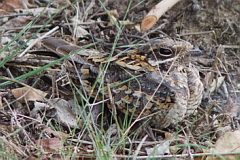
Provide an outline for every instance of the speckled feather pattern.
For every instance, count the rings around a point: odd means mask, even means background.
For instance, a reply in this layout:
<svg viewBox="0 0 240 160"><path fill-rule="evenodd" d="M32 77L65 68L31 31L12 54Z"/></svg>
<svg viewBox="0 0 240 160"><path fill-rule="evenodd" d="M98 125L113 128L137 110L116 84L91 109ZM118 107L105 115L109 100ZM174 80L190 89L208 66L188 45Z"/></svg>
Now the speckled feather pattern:
<svg viewBox="0 0 240 160"><path fill-rule="evenodd" d="M154 128L165 128L172 124L175 124L181 121L187 116L193 113L201 103L203 89L203 85L200 79L199 72L191 63L188 58L190 52L188 51L194 47L188 42L181 40L175 40L168 38L159 39L151 41L146 45L141 46L127 53L120 54L109 60L108 54L99 54L89 51L90 55L83 51L79 54L75 54L71 59L77 59L76 62L82 64L80 71L81 77L85 83L88 91L91 92L92 79L96 78L98 74L102 74L101 68L98 67L106 63L109 63L104 79L104 87L110 89L105 89L104 93L104 97L112 100L107 102L107 106L111 109L113 105L118 110L129 115L134 114L135 118L146 118ZM43 41L45 47L61 54L65 55L67 53L59 52L56 44L58 40L54 38L54 46L51 39ZM63 44L66 46L65 42L60 41L59 44ZM64 51L64 46L60 48ZM73 47L76 51L76 46ZM91 82L89 79L91 76Z"/></svg>

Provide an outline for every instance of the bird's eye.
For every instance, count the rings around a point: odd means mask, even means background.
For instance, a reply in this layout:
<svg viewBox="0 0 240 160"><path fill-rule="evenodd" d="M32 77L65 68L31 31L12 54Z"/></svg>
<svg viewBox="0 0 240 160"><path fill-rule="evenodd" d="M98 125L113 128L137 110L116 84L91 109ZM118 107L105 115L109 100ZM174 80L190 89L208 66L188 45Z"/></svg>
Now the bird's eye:
<svg viewBox="0 0 240 160"><path fill-rule="evenodd" d="M168 57L172 55L172 51L169 49L164 48L160 48L159 52L161 56Z"/></svg>

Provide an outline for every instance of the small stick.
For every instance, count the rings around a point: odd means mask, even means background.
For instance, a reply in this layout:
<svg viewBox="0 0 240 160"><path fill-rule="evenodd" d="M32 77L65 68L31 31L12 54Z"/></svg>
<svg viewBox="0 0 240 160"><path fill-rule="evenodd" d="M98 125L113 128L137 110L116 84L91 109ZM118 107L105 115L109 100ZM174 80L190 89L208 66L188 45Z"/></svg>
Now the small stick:
<svg viewBox="0 0 240 160"><path fill-rule="evenodd" d="M141 24L141 30L144 31L148 30L153 27L153 26L163 14L167 11L179 1L181 0L163 0L160 2L152 8L142 21Z"/></svg>
<svg viewBox="0 0 240 160"><path fill-rule="evenodd" d="M21 30L25 28L25 26L21 26L23 27L8 28L0 28L0 31L4 31L13 30ZM30 27L32 28L31 29L41 28L43 25L34 25ZM51 27L53 25L49 24L51 25L46 25L45 28L47 27Z"/></svg>

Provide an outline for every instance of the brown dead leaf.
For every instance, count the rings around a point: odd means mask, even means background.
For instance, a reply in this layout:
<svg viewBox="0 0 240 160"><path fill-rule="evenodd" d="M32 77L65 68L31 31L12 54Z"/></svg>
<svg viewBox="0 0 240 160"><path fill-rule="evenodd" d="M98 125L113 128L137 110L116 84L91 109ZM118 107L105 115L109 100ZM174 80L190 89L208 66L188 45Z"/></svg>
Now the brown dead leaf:
<svg viewBox="0 0 240 160"><path fill-rule="evenodd" d="M35 6L29 3L28 0L3 0L3 4L2 2L1 9L5 12L1 12L1 14L8 14L9 12L13 12L14 10L15 9L31 7L35 7Z"/></svg>
<svg viewBox="0 0 240 160"><path fill-rule="evenodd" d="M8 14L9 12L13 12L15 8L21 8L22 7L20 3L19 4L19 0L4 0L1 6L2 11L5 11L0 13L3 14Z"/></svg>
<svg viewBox="0 0 240 160"><path fill-rule="evenodd" d="M50 139L45 139L35 140L35 142L37 146L37 147L41 147L45 152L50 152L60 150L63 146L63 145L60 139L58 138L48 138Z"/></svg>
<svg viewBox="0 0 240 160"><path fill-rule="evenodd" d="M165 140L172 139L173 139L174 135L173 134L169 132L165 132L164 134L165 136Z"/></svg>
<svg viewBox="0 0 240 160"><path fill-rule="evenodd" d="M24 100L29 101L43 100L43 98L48 94L40 90L28 87L21 87L23 88L19 88L13 89L11 90L13 95L16 99L18 99L19 102L23 103L26 101Z"/></svg>
<svg viewBox="0 0 240 160"><path fill-rule="evenodd" d="M45 129L46 132L47 130L47 132L52 134L56 137L63 139L66 139L70 136L68 134L58 131L52 130L52 129L48 127L48 128Z"/></svg>
<svg viewBox="0 0 240 160"><path fill-rule="evenodd" d="M237 130L233 132L226 132L223 136L218 139L215 145L214 152L215 153L227 153L236 152L240 153L240 130ZM234 154L236 155L221 155L228 160L236 160L238 155ZM216 156L216 157L209 156L208 158L207 156L207 160L220 160L221 158Z"/></svg>

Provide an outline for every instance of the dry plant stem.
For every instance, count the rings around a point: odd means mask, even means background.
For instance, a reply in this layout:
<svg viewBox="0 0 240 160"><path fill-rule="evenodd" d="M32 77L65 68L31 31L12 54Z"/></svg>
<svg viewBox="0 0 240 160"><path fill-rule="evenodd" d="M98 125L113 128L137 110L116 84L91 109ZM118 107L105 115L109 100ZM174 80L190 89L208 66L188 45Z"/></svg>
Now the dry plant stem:
<svg viewBox="0 0 240 160"><path fill-rule="evenodd" d="M96 24L103 23L107 24L107 22L103 21L92 21L94 22L88 21L90 22L78 22L78 25L85 25ZM8 28L0 28L0 31L16 30L20 30L24 29L25 25L24 27L20 27ZM41 25L34 25L30 27L32 28L30 29L35 29L40 28L43 26ZM72 25L75 23L65 23L62 25ZM48 28L52 26L53 25L46 25L45 28Z"/></svg>
<svg viewBox="0 0 240 160"><path fill-rule="evenodd" d="M28 155L24 152L26 151L22 151L24 150L12 142L8 140L5 136L1 136L1 142L2 140L1 144L5 144L4 143L8 145L9 146L10 146L14 148L15 152L17 152L23 156L27 157Z"/></svg>
<svg viewBox="0 0 240 160"><path fill-rule="evenodd" d="M55 97L56 95L55 94L55 90L57 93L57 89L55 88L57 88L56 77L56 72L52 71L51 73L52 79L52 93L51 97Z"/></svg>
<svg viewBox="0 0 240 160"><path fill-rule="evenodd" d="M212 31L205 31L199 32L187 33L179 35L180 37L183 36L197 35L208 34L215 34L215 31L211 30Z"/></svg>
<svg viewBox="0 0 240 160"><path fill-rule="evenodd" d="M0 92L0 109L4 109L3 108L2 98L8 94L8 92Z"/></svg>
<svg viewBox="0 0 240 160"><path fill-rule="evenodd" d="M192 156L191 149L189 145L187 145L187 144L191 143L189 141L190 138L189 133L188 135L182 127L182 130L184 134L184 135L186 138L185 137L186 141L185 139L184 144L186 144L187 147L187 154L190 156L188 157L190 160L194 160L194 157ZM187 127L188 132L191 133L189 129Z"/></svg>
<svg viewBox="0 0 240 160"><path fill-rule="evenodd" d="M134 158L135 160L135 156L136 158L141 149L143 145L143 144L148 136L146 136L148 135L144 136L142 140L138 146L136 151L135 152L133 160Z"/></svg>
<svg viewBox="0 0 240 160"><path fill-rule="evenodd" d="M240 45L222 45L223 48L226 49L224 48L236 49L240 49Z"/></svg>
<svg viewBox="0 0 240 160"><path fill-rule="evenodd" d="M225 72L229 74L228 71L228 70L225 66L226 63L227 65L226 58L225 60L222 56L222 53L224 53L224 49L222 45L220 45L217 50L217 54L215 60L219 62L215 65L215 70L219 71L218 72L218 75L222 76L221 71L218 69L217 64L223 68ZM236 92L236 90L233 84L233 82L230 76L227 76L227 78L231 85L233 90L235 91L233 92L235 96L236 97L237 97ZM227 99L229 96L229 95L228 91L226 87L226 84L224 90L226 92L226 94L225 92ZM223 87L225 86L223 85L222 85Z"/></svg>
<svg viewBox="0 0 240 160"><path fill-rule="evenodd" d="M57 26L42 36L38 38L25 49L18 57L23 57L21 56L25 55L25 53L29 50L38 42L48 36L54 32L59 29L59 26Z"/></svg>
<svg viewBox="0 0 240 160"><path fill-rule="evenodd" d="M209 117L208 116L213 109L213 108L217 107L217 106L216 102L213 102L210 107L209 107L207 111L204 112L206 113L202 115L193 126L191 130L193 132L196 130L203 121L205 118L205 117ZM208 123L209 125L209 122Z"/></svg>
<svg viewBox="0 0 240 160"><path fill-rule="evenodd" d="M178 2L181 0L163 0L160 2L151 9L150 11L142 21L141 24L141 30L144 31L151 29L153 26L163 14L171 8Z"/></svg>
<svg viewBox="0 0 240 160"><path fill-rule="evenodd" d="M7 105L12 114L12 115L17 127L20 129L20 128L24 128L23 127L19 121L17 117L17 113L13 110L12 109L10 106L10 105L7 100L6 98L3 98L4 101ZM28 140L34 147L35 144L34 143L29 136L25 129L22 129L21 133L25 135L28 139Z"/></svg>
<svg viewBox="0 0 240 160"><path fill-rule="evenodd" d="M4 31L15 30L21 30L25 28L25 26L21 27L17 27L11 28L3 28L1 29L0 27L0 31ZM30 27L32 28L30 29L37 29L42 27L42 25L34 25ZM44 27L48 28L46 27L50 27L53 25L47 25Z"/></svg>
<svg viewBox="0 0 240 160"><path fill-rule="evenodd" d="M16 14L2 15L1 14L0 19L7 17L11 17L24 16L33 16L33 14L29 13L20 13Z"/></svg>

